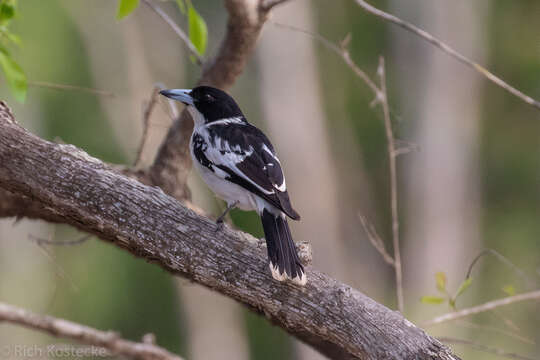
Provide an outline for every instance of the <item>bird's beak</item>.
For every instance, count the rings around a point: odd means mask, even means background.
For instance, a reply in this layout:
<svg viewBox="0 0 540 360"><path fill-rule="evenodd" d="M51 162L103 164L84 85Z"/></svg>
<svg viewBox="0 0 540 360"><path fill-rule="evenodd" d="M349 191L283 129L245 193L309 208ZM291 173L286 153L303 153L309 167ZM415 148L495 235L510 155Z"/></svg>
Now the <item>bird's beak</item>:
<svg viewBox="0 0 540 360"><path fill-rule="evenodd" d="M191 89L167 89L169 90L164 90L160 91L160 94L167 97L181 102L187 105L194 105L193 99L189 94L191 91Z"/></svg>

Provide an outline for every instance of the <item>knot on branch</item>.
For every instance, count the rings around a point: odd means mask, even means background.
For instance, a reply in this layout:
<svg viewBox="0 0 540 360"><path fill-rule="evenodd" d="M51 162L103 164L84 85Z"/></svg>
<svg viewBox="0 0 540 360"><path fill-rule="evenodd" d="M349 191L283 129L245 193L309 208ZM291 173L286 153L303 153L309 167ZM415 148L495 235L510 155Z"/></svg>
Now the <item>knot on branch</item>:
<svg viewBox="0 0 540 360"><path fill-rule="evenodd" d="M6 121L12 123L16 123L16 122L15 118L11 109L5 102L6 101L1 100L0 103L0 120L2 121Z"/></svg>

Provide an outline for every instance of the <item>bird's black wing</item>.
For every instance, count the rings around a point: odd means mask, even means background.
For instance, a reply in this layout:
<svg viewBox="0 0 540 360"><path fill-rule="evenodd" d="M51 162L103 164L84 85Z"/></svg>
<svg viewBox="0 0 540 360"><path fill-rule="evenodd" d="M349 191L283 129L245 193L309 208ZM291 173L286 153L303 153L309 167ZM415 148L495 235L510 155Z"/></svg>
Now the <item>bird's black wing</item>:
<svg viewBox="0 0 540 360"><path fill-rule="evenodd" d="M293 219L300 220L299 214L292 208L286 187L285 180L279 159L276 155L272 145L266 136L257 128L247 123L237 124L232 123L226 124L207 124L209 146L205 150L205 155L208 161L222 171L213 170L217 175L240 186L264 199Z"/></svg>

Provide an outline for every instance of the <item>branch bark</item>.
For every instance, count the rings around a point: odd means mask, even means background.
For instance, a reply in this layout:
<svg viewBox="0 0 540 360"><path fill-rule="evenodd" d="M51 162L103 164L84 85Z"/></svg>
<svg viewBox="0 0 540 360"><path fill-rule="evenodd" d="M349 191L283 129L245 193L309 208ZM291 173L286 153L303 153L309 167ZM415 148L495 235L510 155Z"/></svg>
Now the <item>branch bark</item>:
<svg viewBox="0 0 540 360"><path fill-rule="evenodd" d="M49 316L44 316L33 313L24 309L3 303L0 303L0 323L3 321L24 326L29 328L46 332L54 336L72 339L84 344L102 347L108 350L111 354L123 356L138 360L183 360L178 356L173 354L162 348L152 344L146 343L138 343L123 339L116 332L106 331L102 331L66 320Z"/></svg>
<svg viewBox="0 0 540 360"><path fill-rule="evenodd" d="M448 348L405 319L397 312L391 311L358 291L311 268L307 268L308 283L306 287L297 287L288 283L277 283L269 276L263 241L241 232L226 228L217 232L215 222L198 215L156 187L146 186L113 170L103 163L71 145L50 143L31 134L17 124L6 104L0 101L0 189L28 199L37 207L30 214L34 217L57 220L93 234L150 262L155 263L173 274L181 276L235 299L331 358L342 359L458 359ZM26 216L28 207L24 205L7 213L0 212L0 216Z"/></svg>

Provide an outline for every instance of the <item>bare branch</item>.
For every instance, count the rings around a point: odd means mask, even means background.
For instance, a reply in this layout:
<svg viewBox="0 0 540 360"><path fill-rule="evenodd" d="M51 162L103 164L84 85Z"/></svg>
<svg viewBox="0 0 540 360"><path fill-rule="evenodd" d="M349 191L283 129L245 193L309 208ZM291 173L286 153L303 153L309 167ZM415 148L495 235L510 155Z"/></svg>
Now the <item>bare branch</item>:
<svg viewBox="0 0 540 360"><path fill-rule="evenodd" d="M263 241L246 234L226 227L217 232L215 222L198 215L155 187L149 187L118 173L74 146L47 142L31 134L15 123L7 105L0 103L0 188L40 203L44 219L50 219L52 213L59 222L66 223L97 236L176 275L182 276L232 298L245 305L329 357L340 359L416 358L421 359L458 359L449 349L403 318L400 313L389 310L356 290L307 266L306 270L309 281L305 287L298 287L293 284L275 282L269 274ZM9 214L25 216L27 208L10 209ZM39 211L32 209L31 215L40 217Z"/></svg>
<svg viewBox="0 0 540 360"><path fill-rule="evenodd" d="M417 144L397 139L396 138L394 156L397 157L401 155L404 155L414 151L419 151L420 147Z"/></svg>
<svg viewBox="0 0 540 360"><path fill-rule="evenodd" d="M530 278L526 273L504 256L495 250L487 248L483 250L474 258L469 267L466 275L466 279L470 277L473 269L475 265L483 256L491 254L497 258L501 262L509 267L524 281L528 288L533 288L536 282Z"/></svg>
<svg viewBox="0 0 540 360"><path fill-rule="evenodd" d="M362 79L374 93L375 97L373 105L380 103L383 111L385 131L387 140L387 149L389 161L391 204L392 230L392 237L394 252L393 258L388 255L381 240L376 233L368 228L364 218L360 217L369 239L382 256L385 261L393 266L395 270L398 311L403 312L404 308L402 278L401 258L399 244L399 219L398 208L397 183L396 158L398 154L395 148L395 140L393 134L389 108L387 98L385 69L384 64L384 60L381 56L377 73L380 79L380 84L378 87L375 83L364 71L357 66L351 58L347 47L351 37L348 35L339 46L326 39L322 35L292 26L273 22L273 24L279 27L309 35L340 56L356 75Z"/></svg>
<svg viewBox="0 0 540 360"><path fill-rule="evenodd" d="M487 331L500 334L517 340L531 345L536 345L535 341L531 339L512 332L500 329L495 327L482 325L471 322L464 320L459 320L455 323L466 328L477 329L484 331Z"/></svg>
<svg viewBox="0 0 540 360"><path fill-rule="evenodd" d="M540 300L540 290L539 290L529 292L512 296L492 301L490 301L480 305L464 309L454 312L445 314L428 321L423 324L425 327L437 324L462 318L484 312L493 310L499 307L516 303L528 300Z"/></svg>
<svg viewBox="0 0 540 360"><path fill-rule="evenodd" d="M498 348L488 347L488 346L471 341L463 339L452 338L448 337L438 337L439 340L446 343L457 344L465 345L473 348L479 351L493 354L502 357L510 359L525 360L535 360L533 358L513 353L510 353Z"/></svg>
<svg viewBox="0 0 540 360"><path fill-rule="evenodd" d="M83 243L92 237L92 235L88 234L87 234L83 236L78 239L73 240L59 241L52 240L52 232L51 235L48 240L46 239L35 236L31 234L27 237L39 245L45 245L66 246L70 246L79 245Z"/></svg>
<svg viewBox="0 0 540 360"><path fill-rule="evenodd" d="M182 360L179 356L173 354L162 348L152 344L146 343L138 343L123 339L116 333L110 331L106 332L102 331L66 320L49 316L44 316L33 313L27 310L0 302L0 323L4 321L48 333L53 336L71 339L81 343L105 348L114 355L126 356L133 359L142 360Z"/></svg>
<svg viewBox="0 0 540 360"><path fill-rule="evenodd" d="M177 25L175 21L170 18L165 11L163 11L160 7L156 5L150 0L143 0L143 2L159 16L165 21L184 43L189 51L195 58L198 65L202 65L204 62L203 58L189 38L181 28Z"/></svg>
<svg viewBox="0 0 540 360"><path fill-rule="evenodd" d="M404 311L401 259L399 237L399 224L398 203L397 180L396 162L395 147L395 143L390 116L387 96L386 81L386 76L384 59L381 55L379 59L379 66L377 72L380 78L380 83L381 97L380 102L383 110L385 131L387 140L387 150L389 162L390 183L391 201L392 235L394 254L394 267L395 271L398 308L400 312Z"/></svg>
<svg viewBox="0 0 540 360"><path fill-rule="evenodd" d="M391 14L385 12L369 4L363 0L355 0L359 6L368 12L384 20L399 26L411 32L435 46L454 58L476 71L486 78L528 104L540 110L540 102L525 94L507 83L477 63L471 60L431 34Z"/></svg>
<svg viewBox="0 0 540 360"><path fill-rule="evenodd" d="M355 74L365 82L375 95L376 100L380 97L380 90L373 80L361 69L355 64L351 57L347 47L349 36L347 36L343 42L338 46L323 36L317 33L290 25L271 21L268 22L277 27L305 34L318 41L328 49L339 55L342 59Z"/></svg>
<svg viewBox="0 0 540 360"><path fill-rule="evenodd" d="M80 288L76 284L71 277L58 262L54 254L53 254L46 248L41 244L37 243L38 248L49 261L54 265L56 274L62 279L68 282L73 290L73 291L78 292Z"/></svg>
<svg viewBox="0 0 540 360"><path fill-rule="evenodd" d="M268 11L274 7L278 5L282 4L290 0L262 0L260 5L263 10Z"/></svg>
<svg viewBox="0 0 540 360"><path fill-rule="evenodd" d="M384 243L376 231L375 227L367 221L367 219L359 213L358 216L363 227L371 243L383 258L385 262L392 266L395 266L394 260L390 254L386 250Z"/></svg>
<svg viewBox="0 0 540 360"><path fill-rule="evenodd" d="M30 86L48 88L60 90L75 91L85 92L100 96L109 97L113 98L115 95L113 92L91 88L78 86L74 85L61 84L48 82L38 81L29 81L28 84Z"/></svg>
<svg viewBox="0 0 540 360"><path fill-rule="evenodd" d="M146 142L148 138L148 133L150 125L150 117L155 105L156 105L159 93L159 88L154 85L150 98L148 102L144 108L143 115L143 132L141 137L141 141L139 147L137 151L136 158L134 162L135 169L140 163L142 159L142 155Z"/></svg>

